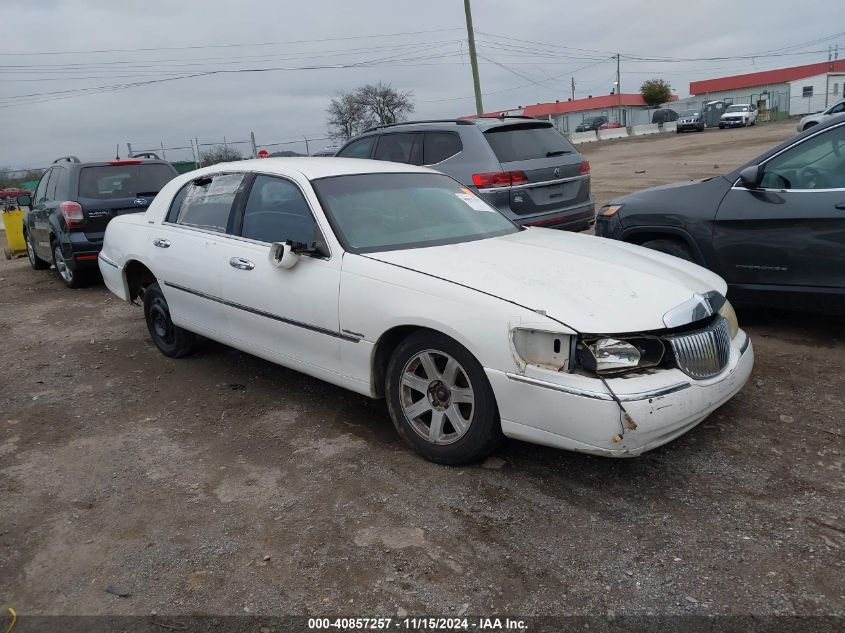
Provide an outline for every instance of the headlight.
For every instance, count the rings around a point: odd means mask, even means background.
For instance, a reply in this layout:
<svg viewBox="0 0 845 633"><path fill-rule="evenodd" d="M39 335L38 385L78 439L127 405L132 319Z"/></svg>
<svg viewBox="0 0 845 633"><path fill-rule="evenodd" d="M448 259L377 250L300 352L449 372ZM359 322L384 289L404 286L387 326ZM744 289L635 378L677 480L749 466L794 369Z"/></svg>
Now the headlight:
<svg viewBox="0 0 845 633"><path fill-rule="evenodd" d="M515 328L512 332L512 341L515 352L524 363L558 371L567 367L570 355L570 335L566 334L527 328Z"/></svg>
<svg viewBox="0 0 845 633"><path fill-rule="evenodd" d="M664 352L664 344L658 338L641 336L622 340L611 338L599 338L582 340L578 348L578 360L580 365L590 371L600 374L609 374L656 366L662 360Z"/></svg>
<svg viewBox="0 0 845 633"><path fill-rule="evenodd" d="M739 328L737 316L730 302L726 300L718 313L727 320L730 326L731 338L732 340L736 335Z"/></svg>
<svg viewBox="0 0 845 633"><path fill-rule="evenodd" d="M621 209L623 205L614 205L606 205L601 208L599 212L599 216L611 217L617 214Z"/></svg>

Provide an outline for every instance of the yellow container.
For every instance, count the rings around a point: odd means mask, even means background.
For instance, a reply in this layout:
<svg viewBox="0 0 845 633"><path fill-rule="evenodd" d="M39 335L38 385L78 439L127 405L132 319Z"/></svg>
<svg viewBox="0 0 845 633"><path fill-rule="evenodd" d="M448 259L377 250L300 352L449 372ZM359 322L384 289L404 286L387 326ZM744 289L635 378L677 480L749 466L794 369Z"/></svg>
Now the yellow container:
<svg viewBox="0 0 845 633"><path fill-rule="evenodd" d="M27 250L23 232L23 224L24 210L16 209L18 210L2 211L3 221L6 237L7 247L3 250L7 259L26 255Z"/></svg>

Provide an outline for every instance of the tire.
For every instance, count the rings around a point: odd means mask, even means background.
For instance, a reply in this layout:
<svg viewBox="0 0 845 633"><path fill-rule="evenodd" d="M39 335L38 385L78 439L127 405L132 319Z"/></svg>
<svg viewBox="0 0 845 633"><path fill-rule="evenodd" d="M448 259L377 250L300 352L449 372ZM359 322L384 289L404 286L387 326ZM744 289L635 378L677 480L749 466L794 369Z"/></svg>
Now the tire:
<svg viewBox="0 0 845 633"><path fill-rule="evenodd" d="M719 129L723 129L726 127L722 124L720 124L719 127Z"/></svg>
<svg viewBox="0 0 845 633"><path fill-rule="evenodd" d="M196 340L195 334L177 326L171 320L167 302L157 282L147 287L144 293L144 315L150 335L154 343L161 353L172 358L178 358L188 355L193 351Z"/></svg>
<svg viewBox="0 0 845 633"><path fill-rule="evenodd" d="M35 252L34 248L30 242L29 236L27 232L24 232L24 237L27 249L28 260L32 269L37 270L42 270L47 269L51 266L50 262L41 259Z"/></svg>
<svg viewBox="0 0 845 633"><path fill-rule="evenodd" d="M56 239L51 242L51 251L53 255L53 266L55 266L57 273L62 282L69 288L80 288L88 282L88 277L84 274L77 270L66 261L62 252L60 244Z"/></svg>
<svg viewBox="0 0 845 633"><path fill-rule="evenodd" d="M695 262L694 256L690 248L681 241L673 239L658 239L651 240L642 244L643 247L648 248L686 260L686 261Z"/></svg>
<svg viewBox="0 0 845 633"><path fill-rule="evenodd" d="M439 464L460 465L475 462L489 455L504 439L494 394L482 367L467 349L449 337L429 330L421 330L410 335L396 348L388 364L385 381L386 400L393 424L402 440L422 457ZM432 426L436 419L441 424Z"/></svg>

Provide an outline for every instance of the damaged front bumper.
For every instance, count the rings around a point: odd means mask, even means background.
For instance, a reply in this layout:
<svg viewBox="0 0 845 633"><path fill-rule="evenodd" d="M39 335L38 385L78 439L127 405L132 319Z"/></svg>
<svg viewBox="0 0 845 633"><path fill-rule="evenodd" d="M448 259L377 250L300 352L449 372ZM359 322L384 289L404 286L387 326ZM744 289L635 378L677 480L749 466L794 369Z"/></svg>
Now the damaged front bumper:
<svg viewBox="0 0 845 633"><path fill-rule="evenodd" d="M693 379L678 369L661 369L646 374L607 379L606 385L598 378L549 370L528 365L523 373L485 369L496 396L504 435L512 438L569 450L616 457L636 456L671 441L691 429L737 393L749 378L753 365L753 349L746 333L741 328L731 342L730 358L724 370L714 377L704 380ZM626 418L623 407L631 419Z"/></svg>

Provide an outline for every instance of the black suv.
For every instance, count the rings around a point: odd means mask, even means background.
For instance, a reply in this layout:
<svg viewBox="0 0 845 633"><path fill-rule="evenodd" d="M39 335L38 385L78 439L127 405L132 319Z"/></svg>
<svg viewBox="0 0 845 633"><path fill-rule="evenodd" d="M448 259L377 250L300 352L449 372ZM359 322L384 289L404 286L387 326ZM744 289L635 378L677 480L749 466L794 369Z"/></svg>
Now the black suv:
<svg viewBox="0 0 845 633"><path fill-rule="evenodd" d="M722 276L729 285L731 301L736 305L775 306L845 314L845 115L839 115L792 138L724 176L660 186L614 199L599 211L595 235L638 244L700 264Z"/></svg>
<svg viewBox="0 0 845 633"><path fill-rule="evenodd" d="M540 225L548 228L583 230L593 224L595 219L594 204L590 194L590 165L584 158L549 122L521 116L408 122L371 128L342 147L336 155L342 158L369 158L431 167L450 176L476 192L512 221L521 225Z"/></svg>
<svg viewBox="0 0 845 633"><path fill-rule="evenodd" d="M56 159L40 180L24 220L24 232L30 264L35 269L45 269L54 264L62 280L69 287L77 287L95 278L98 272L97 256L101 248L107 223L116 215L145 211L155 196L165 184L179 174L170 163L162 160L133 158L126 160L82 163L74 155Z"/></svg>
<svg viewBox="0 0 845 633"><path fill-rule="evenodd" d="M604 116L594 116L586 119L575 128L575 132L597 131L601 126L609 122L608 117Z"/></svg>

